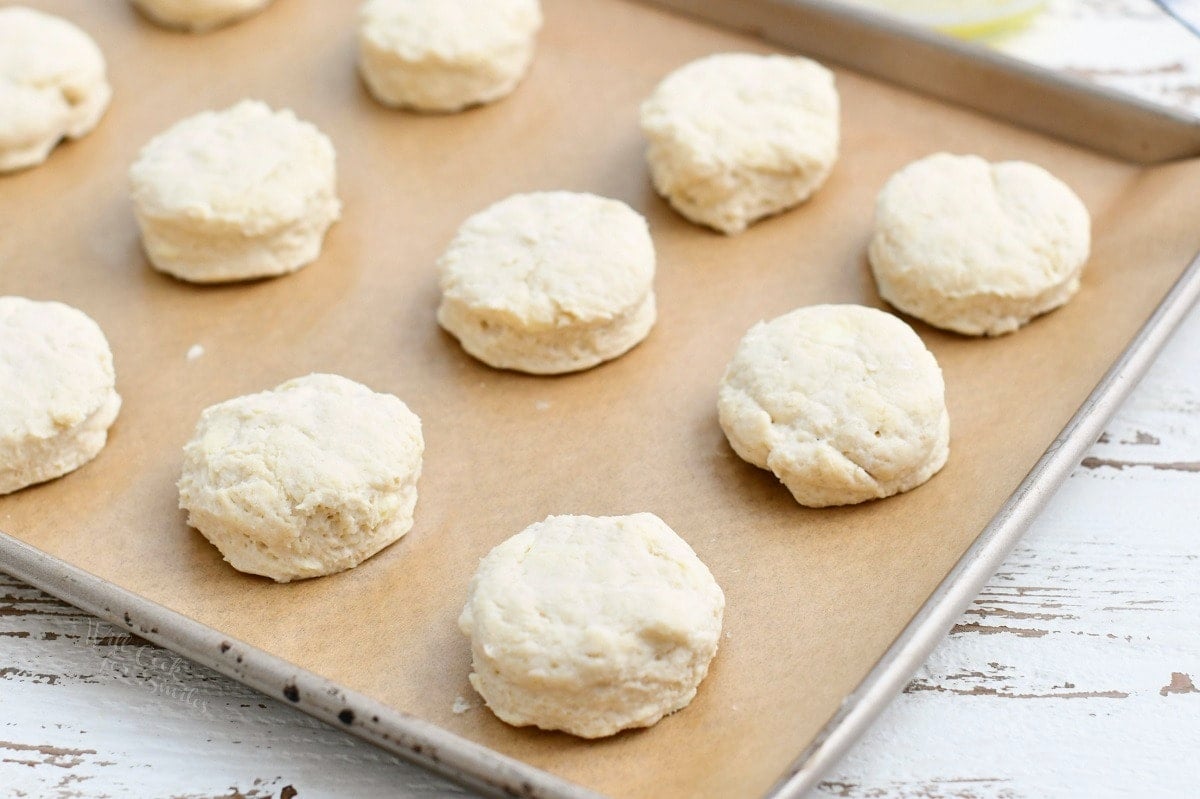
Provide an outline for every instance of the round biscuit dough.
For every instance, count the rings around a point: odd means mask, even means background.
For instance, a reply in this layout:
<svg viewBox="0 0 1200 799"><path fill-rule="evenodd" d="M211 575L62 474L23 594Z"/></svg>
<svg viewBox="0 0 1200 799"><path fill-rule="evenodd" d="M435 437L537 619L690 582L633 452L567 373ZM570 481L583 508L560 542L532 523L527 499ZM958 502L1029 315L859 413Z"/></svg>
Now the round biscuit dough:
<svg viewBox="0 0 1200 799"><path fill-rule="evenodd" d="M20 297L0 296L0 495L65 475L93 459L105 447L108 431L119 411L122 402L116 391L112 354L100 327L82 311L56 302L36 302Z"/></svg>
<svg viewBox="0 0 1200 799"><path fill-rule="evenodd" d="M939 153L909 164L890 178L876 199L875 230L867 252L881 297L897 308L934 326L969 335L1000 335L1014 331L1037 316L1065 304L1077 291L1090 248L1090 219L1086 207L1070 188L1038 165L1017 161L992 164L976 156Z"/></svg>
<svg viewBox="0 0 1200 799"><path fill-rule="evenodd" d="M424 447L420 420L395 396L375 392L358 383L336 375L314 374L288 381L273 390L229 400L205 409L185 450L182 474L178 483L180 508L188 512L188 523L203 534L235 569L285 582L349 570L406 534L412 528Z"/></svg>
<svg viewBox="0 0 1200 799"><path fill-rule="evenodd" d="M280 275L298 270L318 258L326 231L340 216L341 205L336 194L335 152L331 141L312 124L299 120L291 110L273 111L262 102L245 100L223 111L207 111L182 120L144 146L129 172L134 210L149 261L157 269L184 280L201 283L235 281Z"/></svg>
<svg viewBox="0 0 1200 799"><path fill-rule="evenodd" d="M668 75L641 106L641 128L649 143L646 155L654 188L685 218L730 235L740 233L755 221L790 208L808 199L826 180L839 154L839 100L832 73L816 62L800 57L730 53L709 56L685 65Z"/></svg>
<svg viewBox="0 0 1200 799"><path fill-rule="evenodd" d="M471 217L462 225L438 263L442 298L438 313L439 324L458 339L468 353L493 367L539 374L556 374L586 369L624 354L647 336L657 317L654 291L655 253L646 220L624 203L594 195L564 192L546 192L512 196Z"/></svg>
<svg viewBox="0 0 1200 799"><path fill-rule="evenodd" d="M510 94L527 72L534 56L536 35L542 24L539 0L366 0L359 12L359 69L371 94L384 105L429 112L454 112L470 106L492 102Z"/></svg>
<svg viewBox="0 0 1200 799"><path fill-rule="evenodd" d="M267 7L272 0L130 0L134 5L153 22L164 27L200 33L233 23L255 14Z"/></svg>
<svg viewBox="0 0 1200 799"><path fill-rule="evenodd" d="M473 670L469 680L498 717L509 724L559 730L587 738L607 737L624 729L649 726L690 703L719 646L725 596L695 552L656 515L641 513L617 517L551 516L502 543L481 560L459 620L460 630L471 639Z"/></svg>
<svg viewBox="0 0 1200 799"><path fill-rule="evenodd" d="M922 485L943 467L949 454L949 424L942 373L935 359L910 327L892 314L856 305L821 305L802 308L751 328L743 338L720 383L718 401L719 422L735 452L747 462L775 473L802 506L817 507L851 504L890 496Z"/></svg>
<svg viewBox="0 0 1200 799"><path fill-rule="evenodd" d="M20 6L0 7L0 173L23 169L42 163L63 138L77 139L89 133L97 124L108 106L112 92L106 77L106 63L97 45L86 33L64 19Z"/></svg>

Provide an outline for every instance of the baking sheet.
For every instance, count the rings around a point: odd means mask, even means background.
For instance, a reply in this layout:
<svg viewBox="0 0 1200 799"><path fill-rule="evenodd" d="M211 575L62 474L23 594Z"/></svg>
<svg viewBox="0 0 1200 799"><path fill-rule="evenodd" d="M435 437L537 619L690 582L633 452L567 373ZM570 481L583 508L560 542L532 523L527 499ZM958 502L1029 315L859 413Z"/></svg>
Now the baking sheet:
<svg viewBox="0 0 1200 799"><path fill-rule="evenodd" d="M665 72L694 57L728 49L767 51L758 42L621 0L545 0L547 21L533 73L504 103L456 116L426 117L386 111L371 102L354 77L353 7L290 0L241 25L200 38L162 32L120 5L46 0L36 6L74 18L93 33L108 55L117 98L101 127L85 140L61 148L43 168L0 179L0 293L66 301L96 317L113 345L125 408L101 457L71 476L0 499L0 528L40 550L348 689L554 774L614 796L754 796L767 790L839 707L1024 477L1181 272L1199 243L1196 161L1145 170L842 72L843 158L823 191L805 207L729 240L684 223L653 195L646 178L635 108ZM771 476L735 458L715 422L715 384L740 335L754 322L815 301L878 303L863 256L874 193L895 168L938 149L1042 162L1076 189L1093 213L1095 250L1080 294L1070 305L1008 338L973 341L915 325L946 371L953 440L950 463L931 483L907 495L848 509L802 510ZM454 625L475 563L490 547L548 513L626 513L655 511L691 543L727 592L726 639L694 704L651 729L597 742L505 726L481 708L453 713L458 696L478 703L467 682L470 651ZM232 572L175 508L180 449L204 406L312 371L334 371L402 397L424 420L427 452L416 526L406 538L350 573L284 586ZM659 250L659 322L647 342L617 361L577 376L539 378L490 370L469 359L435 324L437 256L465 216L515 191L559 188L591 191L625 200L648 216ZM126 194L125 173L141 143L185 114L231 104L246 95L294 109L329 133L338 149L344 219L331 231L321 261L292 277L238 286L198 288L150 271L140 252ZM185 358L193 343L206 349L196 361Z"/></svg>
<svg viewBox="0 0 1200 799"><path fill-rule="evenodd" d="M643 0L718 23L722 26L756 34L781 46L963 106L1123 159L1146 164L1200 155L1200 119L1190 113L1132 96L1065 72L1048 70L975 43L950 37L872 7L831 0Z"/></svg>

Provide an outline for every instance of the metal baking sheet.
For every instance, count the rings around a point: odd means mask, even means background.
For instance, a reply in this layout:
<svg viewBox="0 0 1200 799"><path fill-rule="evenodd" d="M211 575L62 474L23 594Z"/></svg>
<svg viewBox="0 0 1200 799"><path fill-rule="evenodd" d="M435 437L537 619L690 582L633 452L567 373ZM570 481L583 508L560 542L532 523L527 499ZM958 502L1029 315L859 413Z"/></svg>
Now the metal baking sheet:
<svg viewBox="0 0 1200 799"><path fill-rule="evenodd" d="M824 0L645 0L653 4L753 34L821 60L844 65L863 73L1130 161L1147 164L1200 155L1200 120L1189 114L1152 103L1067 74L1053 72L988 49L944 35L865 8Z"/></svg>
<svg viewBox="0 0 1200 799"><path fill-rule="evenodd" d="M119 4L44 0L36 5L79 20L109 53L117 100L97 132L56 152L44 167L0 179L0 219L16 220L0 239L0 292L70 302L97 318L113 345L125 408L101 457L71 476L0 499L0 564L14 575L368 739L493 794L540 796L797 796L841 752L933 646L1085 447L1197 292L1196 269L1184 270L1200 243L1197 160L1145 168L841 70L843 155L829 183L813 201L731 240L686 224L653 194L645 177L636 106L666 71L707 52L772 49L755 39L624 0L545 0L547 22L533 72L512 98L456 117L425 117L386 111L368 99L354 76L353 9L312 0L282 0L244 24L198 38L159 31ZM740 334L754 322L812 302L855 301L879 306L863 257L874 193L894 169L937 148L1043 162L1077 189L1093 213L1095 249L1082 292L1070 305L1001 340L971 340L916 326L946 370L953 429L951 462L930 484L903 496L851 509L799 509L772 477L734 458L715 423L715 383ZM504 726L482 708L454 714L455 699L470 698L468 647L453 625L476 560L496 543L550 513L621 513L657 511L695 547L727 592L726 638L695 703L649 730L595 742ZM311 371L335 371L402 397L424 419L428 448L415 529L406 538L350 573L284 586L232 572L175 509L179 451L203 406ZM577 376L537 378L488 370L436 328L433 262L462 218L508 193L551 188L586 190L623 199L648 216L659 252L659 323L647 342L619 360ZM124 176L140 143L184 115L250 95L294 109L329 133L338 149L345 218L332 230L320 262L291 277L239 286L198 288L153 273L140 253Z"/></svg>

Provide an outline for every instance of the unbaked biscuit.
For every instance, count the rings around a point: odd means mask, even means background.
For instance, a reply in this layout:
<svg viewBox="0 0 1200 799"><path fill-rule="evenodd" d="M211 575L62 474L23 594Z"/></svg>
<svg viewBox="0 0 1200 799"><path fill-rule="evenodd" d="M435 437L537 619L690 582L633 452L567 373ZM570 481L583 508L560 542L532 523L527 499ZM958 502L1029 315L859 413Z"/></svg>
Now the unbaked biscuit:
<svg viewBox="0 0 1200 799"><path fill-rule="evenodd" d="M119 411L122 402L116 390L112 355L102 330L83 312L57 302L35 302L21 297L0 297L0 495L67 474L93 459L106 445L108 431Z"/></svg>
<svg viewBox="0 0 1200 799"><path fill-rule="evenodd" d="M26 168L42 163L63 138L77 139L91 132L107 109L111 96L104 57L94 41L76 26L61 18L19 6L0 7L0 173Z"/></svg>
<svg viewBox="0 0 1200 799"><path fill-rule="evenodd" d="M1012 332L1036 317L1066 303L1077 292L1090 247L1090 219L1086 207L1070 188L1041 167L1020 160L991 164L979 157L939 153L910 164L891 177L877 197L874 232L868 252L880 295L895 307L932 325L969 335L999 335Z"/></svg>
<svg viewBox="0 0 1200 799"><path fill-rule="evenodd" d="M742 340L721 381L718 399L719 422L735 452L749 463L775 473L801 505L816 507L850 504L888 496L920 486L942 468L948 458L949 426L941 369L913 330L898 318L878 310L854 305L822 305L802 308L751 328Z"/></svg>
<svg viewBox="0 0 1200 799"><path fill-rule="evenodd" d="M272 0L130 0L133 4L151 20L161 26L198 33L204 32L239 21L264 9Z"/></svg>
<svg viewBox="0 0 1200 799"><path fill-rule="evenodd" d="M815 62L801 57L734 53L709 56L685 65L665 78L641 107L641 127L649 143L646 155L655 189L685 218L730 235L740 233L751 223L804 202L825 182L837 158L839 143L839 99L831 72Z"/></svg>
<svg viewBox="0 0 1200 799"><path fill-rule="evenodd" d="M300 269L318 258L326 231L339 217L334 146L314 125L297 119L291 110L274 111L259 101L244 101L224 111L207 111L181 121L146 144L129 171L133 204L148 259L155 268L189 282L224 282L280 275Z"/></svg>
<svg viewBox="0 0 1200 799"><path fill-rule="evenodd" d="M538 0L368 0L361 6L359 24L359 68L370 93L384 105L434 112L453 112L474 105L495 101L509 94L526 74L534 55L536 34L543 24Z"/></svg>
<svg viewBox="0 0 1200 799"><path fill-rule="evenodd" d="M188 523L201 532L235 569L285 582L330 574L352 568L406 534L412 528L424 447L420 419L400 400L337 375L315 374L285 382L273 390L228 400L206 409L184 451L183 471L178 483L180 508L188 512Z"/></svg>
<svg viewBox="0 0 1200 799"><path fill-rule="evenodd" d="M437 317L441 326L457 338L467 352L491 366L539 374L556 374L586 369L625 353L647 336L657 317L654 292L655 252L645 219L623 203L589 194L548 192L511 196L466 220L438 262L442 298Z"/></svg>
<svg viewBox="0 0 1200 799"><path fill-rule="evenodd" d="M551 516L502 543L481 560L459 621L460 630L472 640L473 670L469 680L498 717L509 724L561 730L590 739L611 735L624 729L649 726L690 703L719 646L725 596L695 552L656 515L643 513L617 517Z"/></svg>

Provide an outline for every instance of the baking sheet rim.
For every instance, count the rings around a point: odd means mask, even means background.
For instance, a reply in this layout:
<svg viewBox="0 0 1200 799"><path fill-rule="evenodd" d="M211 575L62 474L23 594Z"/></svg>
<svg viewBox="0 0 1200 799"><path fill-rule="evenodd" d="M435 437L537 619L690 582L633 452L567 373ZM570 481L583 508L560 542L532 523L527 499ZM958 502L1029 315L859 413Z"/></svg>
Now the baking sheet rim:
<svg viewBox="0 0 1200 799"><path fill-rule="evenodd" d="M230 638L216 630L57 559L0 531L0 569L58 598L273 697L281 697L300 710L466 786L495 796L542 797L549 799L588 799L598 794L357 693L273 655ZM1198 254L1033 468L862 681L763 799L795 799L810 791L899 692L991 576L1097 437L1200 295L1200 258Z"/></svg>
<svg viewBox="0 0 1200 799"><path fill-rule="evenodd" d="M1133 163L1149 165L1200 155L1200 117L1138 96L949 36L877 9L844 4L836 0L740 0L736 11L724 11L730 0L640 0L672 12L692 16L723 27L729 27L822 60L837 63L855 71L979 113ZM1068 99L1085 110L1085 118L1041 113L1044 106L1054 107ZM1008 92L979 91L979 80L1000 81ZM945 73L978 72L965 83L944 80ZM883 40L890 45L884 53L862 45L864 36L868 42ZM896 57L896 46L904 47L903 58Z"/></svg>

